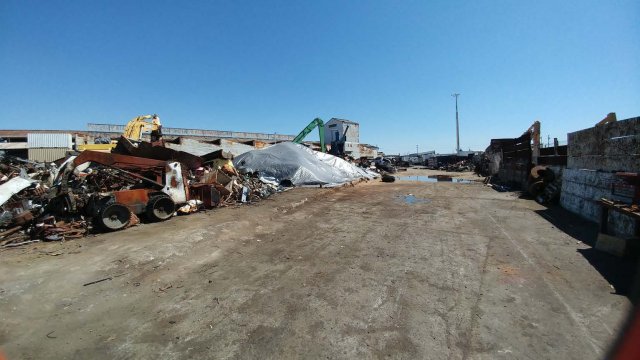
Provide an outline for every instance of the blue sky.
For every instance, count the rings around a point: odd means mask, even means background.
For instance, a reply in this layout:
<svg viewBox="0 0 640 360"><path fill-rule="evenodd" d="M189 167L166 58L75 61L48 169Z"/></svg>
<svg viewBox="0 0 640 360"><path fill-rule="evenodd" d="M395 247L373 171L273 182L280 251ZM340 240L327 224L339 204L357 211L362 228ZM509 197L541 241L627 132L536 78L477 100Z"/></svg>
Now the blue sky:
<svg viewBox="0 0 640 360"><path fill-rule="evenodd" d="M542 135L566 139L566 133L593 126L609 112L616 111L619 119L640 116L640 2L634 1L318 1L53 1L0 0L0 128L85 129L88 122L123 124L138 114L159 113L165 126L296 134L314 118L344 117L361 123L361 142L375 144L388 153L432 150L449 153L455 149L455 115L453 93L460 92L461 148L483 150L492 138L519 136L535 119L542 122Z"/></svg>

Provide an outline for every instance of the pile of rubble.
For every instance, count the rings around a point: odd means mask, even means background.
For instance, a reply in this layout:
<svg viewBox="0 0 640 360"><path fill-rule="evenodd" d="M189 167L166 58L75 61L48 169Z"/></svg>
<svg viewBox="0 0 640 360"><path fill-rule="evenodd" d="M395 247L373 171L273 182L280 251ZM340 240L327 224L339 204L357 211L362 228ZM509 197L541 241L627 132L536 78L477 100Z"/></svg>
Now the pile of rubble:
<svg viewBox="0 0 640 360"><path fill-rule="evenodd" d="M443 165L445 166L439 166L438 170L440 170L452 172L459 172L474 171L475 167L476 167L474 163L470 160L463 160L452 164Z"/></svg>
<svg viewBox="0 0 640 360"><path fill-rule="evenodd" d="M3 157L0 161L0 247L11 247L39 241L61 241L82 237L90 233L119 230L145 222L164 221L178 214L188 214L202 210L258 201L291 186L315 184L335 185L359 178L373 177L355 166L330 155L314 152L296 144L273 145L273 149L253 150L240 157L239 168L234 165L234 156L221 150L197 156L190 153L147 142L134 143L122 136L115 148L109 153L88 150L50 164L38 164L17 158ZM267 162L255 163L247 169L248 160L261 158L263 152L279 152L281 157Z"/></svg>
<svg viewBox="0 0 640 360"><path fill-rule="evenodd" d="M66 235L72 237L82 236L87 228L81 223L64 222L56 223L54 219L48 216L41 216L49 201L48 196L53 178L57 175L58 170L56 164L47 164L37 163L13 157L3 156L0 162L0 247L10 247L49 238L54 239Z"/></svg>

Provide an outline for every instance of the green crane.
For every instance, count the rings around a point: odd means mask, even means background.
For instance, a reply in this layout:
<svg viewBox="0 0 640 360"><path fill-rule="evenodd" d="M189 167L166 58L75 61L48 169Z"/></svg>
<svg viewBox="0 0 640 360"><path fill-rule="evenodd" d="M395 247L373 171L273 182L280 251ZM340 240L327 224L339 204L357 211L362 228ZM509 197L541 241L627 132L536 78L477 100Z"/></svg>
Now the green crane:
<svg viewBox="0 0 640 360"><path fill-rule="evenodd" d="M320 141L321 151L326 153L326 149L324 135L324 124L323 120L319 118L316 118L308 124L293 140L292 142L300 144L307 135L317 127L318 129Z"/></svg>

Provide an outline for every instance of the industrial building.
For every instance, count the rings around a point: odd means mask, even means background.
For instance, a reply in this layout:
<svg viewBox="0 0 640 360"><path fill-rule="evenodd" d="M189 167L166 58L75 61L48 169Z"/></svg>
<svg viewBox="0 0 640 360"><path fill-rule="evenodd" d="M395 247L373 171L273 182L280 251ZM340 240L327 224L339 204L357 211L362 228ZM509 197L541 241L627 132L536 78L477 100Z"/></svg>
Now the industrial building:
<svg viewBox="0 0 640 360"><path fill-rule="evenodd" d="M324 124L325 129L324 133L325 143L329 144L341 141L344 137L344 150L345 154L357 159L362 157L373 158L377 157L379 148L375 146L367 144L361 144L359 137L359 123L345 119L333 118Z"/></svg>
<svg viewBox="0 0 640 360"><path fill-rule="evenodd" d="M0 130L0 150L10 155L39 162L56 160L66 156L67 152L76 149L76 145L88 144L115 139L122 135L125 125L101 124L94 124L90 123L87 130ZM289 141L293 139L292 135L258 133L214 130L171 128L163 128L164 139L170 141L180 137L206 141L241 142L256 147L260 147L265 144L283 141ZM144 138L149 137L145 134Z"/></svg>
<svg viewBox="0 0 640 360"><path fill-rule="evenodd" d="M100 143L106 143L121 136L125 129L125 125L88 123L87 130L0 130L0 151L10 155L39 162L47 162L56 160L66 156L69 151L77 150L77 145ZM225 148L233 148L236 153L240 149L262 148L266 145L279 142L293 140L294 136L284 134L179 128L163 127L162 132L165 140L171 142L179 141L178 138L203 141ZM357 158L363 157L374 158L378 155L378 148L371 145L359 143L359 124L348 120L332 118L325 126L325 140L329 145L333 138L340 139L345 136L345 154ZM148 140L148 134L144 134L143 139ZM314 142L307 142L313 148ZM174 143L168 146L179 146Z"/></svg>
<svg viewBox="0 0 640 360"><path fill-rule="evenodd" d="M290 135L249 132L227 131L219 130L192 129L165 127L163 125L162 130L163 136L166 138L187 137L202 140L229 139L233 139L241 141L256 140L272 142L281 141L289 141L293 140L294 136ZM104 136L111 137L118 137L125 131L125 125L107 124L100 124L90 123L87 125L88 131L88 135L96 137Z"/></svg>

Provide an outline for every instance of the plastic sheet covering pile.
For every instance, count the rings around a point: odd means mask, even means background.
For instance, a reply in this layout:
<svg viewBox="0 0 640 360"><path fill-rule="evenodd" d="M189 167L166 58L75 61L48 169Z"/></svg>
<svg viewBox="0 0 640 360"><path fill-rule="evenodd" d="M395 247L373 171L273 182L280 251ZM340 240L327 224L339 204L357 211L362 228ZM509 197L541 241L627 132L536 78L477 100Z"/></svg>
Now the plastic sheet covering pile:
<svg viewBox="0 0 640 360"><path fill-rule="evenodd" d="M249 173L258 172L262 181L280 184L284 181L290 181L294 186L311 185L317 185L336 186L344 183L363 178L371 179L380 176L378 174L356 166L340 158L327 154L311 150L301 145L289 142L283 142L266 148L250 151L240 155L234 159L234 166L242 173Z"/></svg>

